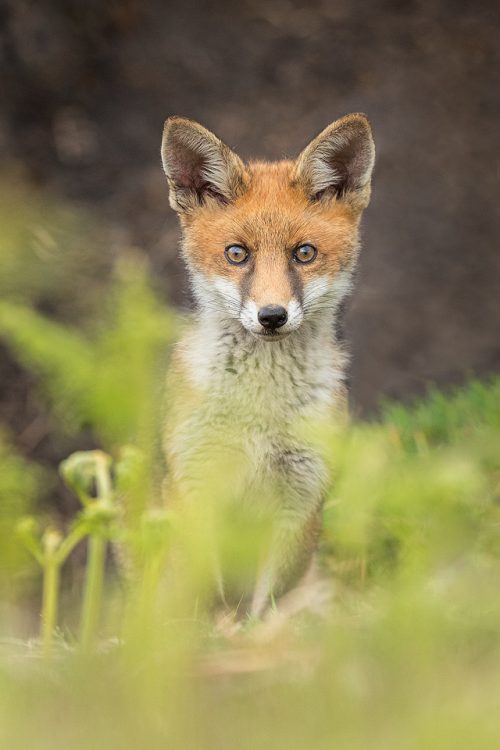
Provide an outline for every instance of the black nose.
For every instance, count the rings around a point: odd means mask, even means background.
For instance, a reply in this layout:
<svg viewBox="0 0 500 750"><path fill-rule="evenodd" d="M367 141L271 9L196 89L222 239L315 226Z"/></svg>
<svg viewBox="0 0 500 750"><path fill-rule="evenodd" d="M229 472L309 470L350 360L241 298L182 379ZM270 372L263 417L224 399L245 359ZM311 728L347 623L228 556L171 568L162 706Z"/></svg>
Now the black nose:
<svg viewBox="0 0 500 750"><path fill-rule="evenodd" d="M286 309L284 307L277 305L267 305L259 310L258 315L258 319L262 326L268 330L273 331L282 326L286 323L288 317Z"/></svg>

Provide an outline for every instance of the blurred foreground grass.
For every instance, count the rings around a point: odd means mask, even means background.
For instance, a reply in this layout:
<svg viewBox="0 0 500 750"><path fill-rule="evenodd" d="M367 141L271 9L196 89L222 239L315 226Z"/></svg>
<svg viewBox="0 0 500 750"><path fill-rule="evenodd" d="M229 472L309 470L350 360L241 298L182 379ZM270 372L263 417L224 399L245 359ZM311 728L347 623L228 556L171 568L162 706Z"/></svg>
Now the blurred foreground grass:
<svg viewBox="0 0 500 750"><path fill-rule="evenodd" d="M321 436L335 478L326 504L321 566L330 597L327 614L315 612L319 593L299 613L283 618L277 610L266 624L248 624L232 638L216 631L207 603L207 582L202 563L210 546L202 527L195 534L199 562L169 578L162 575L173 531L159 504L153 469L165 355L178 323L151 294L144 265L131 257L119 263L92 316L79 324L58 322L34 310L33 298L17 293L14 281L0 305L0 337L23 366L36 374L38 386L59 430L76 433L89 425L96 439L115 461L115 482L125 481L126 491L114 497L119 509L111 536L130 552L132 573L126 581L109 572L99 617L97 648L82 650L75 624L82 583L80 574L69 575L62 589L77 591L62 602L55 648L50 658L42 658L26 608L40 607L40 570L13 534L17 518L36 509L36 496L53 477L16 453L7 432L0 438L0 747L43 750L110 748L254 748L425 749L496 748L500 737L500 379L473 383L447 396L436 392L416 407L387 406L377 423L360 423ZM136 445L144 458L129 475L123 473L123 445Z"/></svg>

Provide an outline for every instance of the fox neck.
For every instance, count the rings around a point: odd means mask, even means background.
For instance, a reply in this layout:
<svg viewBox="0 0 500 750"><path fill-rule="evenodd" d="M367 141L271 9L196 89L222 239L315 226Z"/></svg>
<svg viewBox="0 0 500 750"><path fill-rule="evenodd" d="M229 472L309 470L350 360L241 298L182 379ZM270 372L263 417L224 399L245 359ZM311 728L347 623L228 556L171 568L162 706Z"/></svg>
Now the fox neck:
<svg viewBox="0 0 500 750"><path fill-rule="evenodd" d="M262 415L267 409L271 420L282 414L298 413L304 408L315 407L320 410L334 403L336 394L342 389L346 357L335 337L335 314L333 310L324 311L320 318L305 320L300 328L281 340L271 341L258 339L245 329L238 320L229 317L221 311L201 308L186 351L193 379L200 388L225 404L233 404L235 409L248 404Z"/></svg>

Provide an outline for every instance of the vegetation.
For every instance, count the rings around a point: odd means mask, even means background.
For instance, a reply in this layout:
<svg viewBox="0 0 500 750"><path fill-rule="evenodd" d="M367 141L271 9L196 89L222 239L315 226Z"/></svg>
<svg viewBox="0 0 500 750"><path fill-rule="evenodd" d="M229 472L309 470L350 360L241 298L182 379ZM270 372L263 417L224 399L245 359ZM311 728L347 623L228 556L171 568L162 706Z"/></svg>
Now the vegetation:
<svg viewBox="0 0 500 750"><path fill-rule="evenodd" d="M334 479L325 509L320 580L262 623L214 621L206 562L211 552L204 517L187 532L159 501L157 465L160 398L166 354L180 321L157 302L148 282L147 268L135 255L120 262L107 283L104 305L96 301L94 313L59 322L36 309L35 278L31 296L22 299L13 281L0 306L0 336L18 361L35 376L39 394L53 414L55 429L76 435L82 427L90 429L102 450L74 454L61 467L62 476L82 505L69 525L39 507L37 497L55 484L55 471L20 457L6 431L0 441L0 746L7 748L200 748L345 748L349 750L496 747L500 730L498 703L500 696L500 454L500 379L471 383L449 395L436 392L416 406L386 405L378 421L335 430L323 425L315 435L330 462ZM235 538L232 518L216 512L209 521L231 549L236 564L252 544L252 534ZM172 549L183 533L190 534L193 554L188 564L169 571ZM227 484L227 477L209 477L207 483ZM122 562L113 565L110 548ZM84 564L70 564L77 554Z"/></svg>

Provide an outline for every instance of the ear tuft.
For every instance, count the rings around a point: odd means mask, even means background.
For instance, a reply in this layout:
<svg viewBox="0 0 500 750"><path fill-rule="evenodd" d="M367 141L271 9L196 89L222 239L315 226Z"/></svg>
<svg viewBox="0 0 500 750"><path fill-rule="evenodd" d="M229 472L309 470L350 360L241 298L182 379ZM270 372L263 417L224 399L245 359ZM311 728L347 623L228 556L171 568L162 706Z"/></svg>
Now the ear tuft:
<svg viewBox="0 0 500 750"><path fill-rule="evenodd" d="M244 166L239 157L212 133L197 123L186 118L172 117L165 122L161 151L164 170L170 187L170 202L173 209L181 213L189 211L204 203L206 199L213 198L224 204L233 200L244 190L246 176Z"/></svg>
<svg viewBox="0 0 500 750"><path fill-rule="evenodd" d="M346 198L356 202L363 209L369 201L371 175L375 156L375 148L368 119L362 114L350 114L334 122L322 131L304 150L297 159L295 170L295 178L312 200L333 196Z"/></svg>

